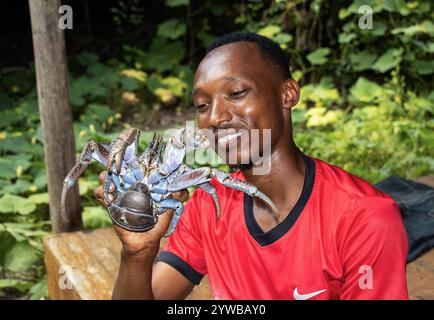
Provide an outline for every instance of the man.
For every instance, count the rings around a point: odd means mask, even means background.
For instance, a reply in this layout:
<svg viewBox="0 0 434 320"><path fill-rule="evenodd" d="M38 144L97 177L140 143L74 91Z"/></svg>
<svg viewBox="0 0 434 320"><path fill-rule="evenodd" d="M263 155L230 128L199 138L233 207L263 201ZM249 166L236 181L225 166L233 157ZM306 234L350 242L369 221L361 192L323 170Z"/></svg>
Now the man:
<svg viewBox="0 0 434 320"><path fill-rule="evenodd" d="M268 174L254 175L254 168L262 164L251 158L248 165L243 165L233 176L253 184L273 201L279 210L278 220L273 219L270 209L258 200L233 189L226 188L216 181L212 182L220 199L221 217L217 218L212 197L200 189L195 191L186 206L177 227L153 267L161 239L167 228L173 213L169 211L161 215L158 224L149 232L135 233L115 227L123 246L121 264L113 295L115 299L184 299L204 275L208 274L213 297L220 299L407 299L405 264L407 249L407 238L397 205L390 197L382 193L365 181L323 161L305 155L295 146L292 135L291 109L299 101L299 85L290 77L288 61L277 43L258 35L249 33L234 33L218 39L211 46L195 73L193 96L199 128L209 128L216 132L226 129L271 130L270 155L271 166ZM262 152L266 146L252 140L247 147L236 146L237 160L255 148ZM180 199L185 199L185 192L175 195ZM235 152L226 146L226 152ZM101 188L97 195L101 199Z"/></svg>

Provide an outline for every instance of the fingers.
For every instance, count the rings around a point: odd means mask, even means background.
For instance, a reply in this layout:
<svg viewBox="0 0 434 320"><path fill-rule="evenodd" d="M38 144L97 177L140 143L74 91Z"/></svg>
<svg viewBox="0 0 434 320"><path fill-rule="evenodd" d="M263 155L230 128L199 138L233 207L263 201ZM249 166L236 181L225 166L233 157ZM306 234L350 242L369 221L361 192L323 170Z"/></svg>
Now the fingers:
<svg viewBox="0 0 434 320"><path fill-rule="evenodd" d="M174 214L174 210L173 209L169 209L167 210L158 216L158 220L157 223L154 228L155 228L156 232L161 236L159 237L163 237L167 230Z"/></svg>
<svg viewBox="0 0 434 320"><path fill-rule="evenodd" d="M104 185L105 181L107 175L107 171L102 171L99 175L99 179L102 185L103 183Z"/></svg>
<svg viewBox="0 0 434 320"><path fill-rule="evenodd" d="M94 195L98 202L104 206L106 206L106 202L104 200L104 188L105 182L107 175L107 171L102 171L99 176L99 179L102 185L94 190ZM112 194L115 190L115 186L112 182L110 185L108 198L110 203L114 201L114 195Z"/></svg>
<svg viewBox="0 0 434 320"><path fill-rule="evenodd" d="M189 193L187 189L183 189L183 190L176 192L172 193L172 198L176 199L182 202L186 201L188 199Z"/></svg>

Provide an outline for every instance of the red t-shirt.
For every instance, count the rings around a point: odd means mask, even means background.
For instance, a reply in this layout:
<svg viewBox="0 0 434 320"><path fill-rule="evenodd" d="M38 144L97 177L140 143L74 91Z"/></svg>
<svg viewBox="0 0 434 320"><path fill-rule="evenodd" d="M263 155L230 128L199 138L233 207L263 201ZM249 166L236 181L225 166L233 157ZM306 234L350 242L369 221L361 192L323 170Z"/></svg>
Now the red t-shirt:
<svg viewBox="0 0 434 320"><path fill-rule="evenodd" d="M284 221L268 232L264 233L254 219L251 197L239 191L225 187L216 181L212 181L221 204L221 217L218 221L213 198L200 188L196 190L186 205L175 232L169 237L167 245L160 255L159 260L169 264L175 268L194 284L198 284L204 275L208 275L213 297L220 299L407 299L406 274L407 239L399 208L392 198L376 189L367 182L337 167L316 159L305 156L306 172L303 190L299 200ZM232 177L245 180L242 172L235 172Z"/></svg>

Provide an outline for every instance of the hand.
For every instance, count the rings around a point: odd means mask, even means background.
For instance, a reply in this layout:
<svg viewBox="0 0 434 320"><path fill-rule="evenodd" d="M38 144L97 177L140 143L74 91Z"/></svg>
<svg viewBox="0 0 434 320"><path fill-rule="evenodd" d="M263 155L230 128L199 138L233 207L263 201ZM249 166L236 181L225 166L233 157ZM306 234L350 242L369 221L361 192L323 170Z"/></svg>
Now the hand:
<svg viewBox="0 0 434 320"><path fill-rule="evenodd" d="M122 243L123 247L123 251L122 253L125 258L133 258L137 257L140 258L148 257L155 258L159 249L161 239L167 231L175 210L168 209L158 217L158 222L152 229L142 232L132 232L115 225L113 227ZM102 185L93 191L97 200L105 207L107 207L103 199L104 187L107 171L103 171L99 176L100 181ZM183 190L172 194L172 197L182 202L183 202L187 199L189 194L187 190ZM113 193L115 189L114 185L111 183L108 196L110 203L115 199Z"/></svg>

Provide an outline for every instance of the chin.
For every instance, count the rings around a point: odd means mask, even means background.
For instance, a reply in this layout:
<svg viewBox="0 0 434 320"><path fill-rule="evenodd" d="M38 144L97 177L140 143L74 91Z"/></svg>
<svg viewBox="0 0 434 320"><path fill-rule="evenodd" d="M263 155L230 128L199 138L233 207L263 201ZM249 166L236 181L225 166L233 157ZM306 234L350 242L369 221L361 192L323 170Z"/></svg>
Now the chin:
<svg viewBox="0 0 434 320"><path fill-rule="evenodd" d="M230 149L230 148L223 150L219 150L219 155L230 168L243 170L251 168L253 166L253 162L250 155L250 148L248 148L241 150L239 146L238 148L234 148Z"/></svg>

